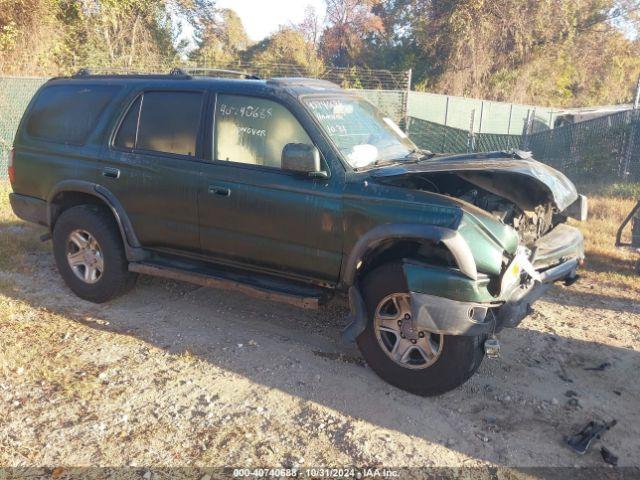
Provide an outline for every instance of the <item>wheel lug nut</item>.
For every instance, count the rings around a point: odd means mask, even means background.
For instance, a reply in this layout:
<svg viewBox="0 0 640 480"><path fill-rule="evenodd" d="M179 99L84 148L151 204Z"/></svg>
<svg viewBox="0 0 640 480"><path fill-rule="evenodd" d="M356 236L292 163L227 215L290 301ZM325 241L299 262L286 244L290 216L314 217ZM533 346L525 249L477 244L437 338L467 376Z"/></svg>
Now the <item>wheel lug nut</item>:
<svg viewBox="0 0 640 480"><path fill-rule="evenodd" d="M412 344L416 344L417 342L417 340L413 339L411 341Z"/></svg>
<svg viewBox="0 0 640 480"><path fill-rule="evenodd" d="M402 321L400 320L397 322L399 327L400 326L402 325Z"/></svg>
<svg viewBox="0 0 640 480"><path fill-rule="evenodd" d="M425 337L425 333L423 332L419 332L419 336L420 338L424 338Z"/></svg>
<svg viewBox="0 0 640 480"><path fill-rule="evenodd" d="M409 320L411 318L410 314L405 314L404 318L407 320Z"/></svg>

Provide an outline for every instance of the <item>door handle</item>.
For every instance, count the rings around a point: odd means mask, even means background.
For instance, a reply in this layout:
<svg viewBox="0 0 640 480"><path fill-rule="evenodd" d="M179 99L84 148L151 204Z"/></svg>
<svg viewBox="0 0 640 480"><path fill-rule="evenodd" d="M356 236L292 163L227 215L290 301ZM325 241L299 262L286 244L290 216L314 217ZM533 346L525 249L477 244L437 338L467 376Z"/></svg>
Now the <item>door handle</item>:
<svg viewBox="0 0 640 480"><path fill-rule="evenodd" d="M214 185L209 185L208 189L208 193L211 194L223 197L228 197L231 195L231 191L229 188L216 186Z"/></svg>
<svg viewBox="0 0 640 480"><path fill-rule="evenodd" d="M102 175L105 177L118 179L120 176L120 171L118 168L108 167L104 167L102 171Z"/></svg>

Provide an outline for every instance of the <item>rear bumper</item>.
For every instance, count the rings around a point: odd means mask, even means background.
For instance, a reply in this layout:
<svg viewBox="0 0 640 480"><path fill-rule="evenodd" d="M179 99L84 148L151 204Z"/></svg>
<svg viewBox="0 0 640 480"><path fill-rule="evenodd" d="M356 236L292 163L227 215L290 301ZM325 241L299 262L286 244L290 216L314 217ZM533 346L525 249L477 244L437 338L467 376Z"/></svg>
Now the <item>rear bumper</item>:
<svg viewBox="0 0 640 480"><path fill-rule="evenodd" d="M28 222L39 224L44 226L48 226L47 213L47 203L43 200L37 198L14 193L10 193L9 197L11 206L14 213L19 218Z"/></svg>

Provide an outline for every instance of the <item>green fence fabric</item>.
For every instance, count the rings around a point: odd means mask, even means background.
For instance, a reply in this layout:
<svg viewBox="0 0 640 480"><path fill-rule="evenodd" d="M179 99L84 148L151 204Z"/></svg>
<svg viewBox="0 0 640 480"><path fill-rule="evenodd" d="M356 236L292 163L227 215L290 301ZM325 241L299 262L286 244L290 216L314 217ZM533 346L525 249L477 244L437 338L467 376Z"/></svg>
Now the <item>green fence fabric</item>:
<svg viewBox="0 0 640 480"><path fill-rule="evenodd" d="M519 149L532 151L534 158L563 172L572 180L578 183L640 182L640 112L630 110L554 129L541 131L529 135L471 134L467 131L446 126L409 116L408 134L418 146L436 153L461 153Z"/></svg>
<svg viewBox="0 0 640 480"><path fill-rule="evenodd" d="M437 153L460 153L505 150L518 149L521 145L521 136L517 135L476 133L472 135L466 130L449 127L417 118L409 117L408 127L407 131L412 140L421 148Z"/></svg>
<svg viewBox="0 0 640 480"><path fill-rule="evenodd" d="M350 90L363 97L376 106L387 115L400 125L404 124L406 115L407 95L407 91L403 90L381 90L359 89Z"/></svg>
<svg viewBox="0 0 640 480"><path fill-rule="evenodd" d="M0 77L0 178L6 177L8 156L18 125L26 107L36 91L47 80L43 78L7 77Z"/></svg>
<svg viewBox="0 0 640 480"><path fill-rule="evenodd" d="M540 131L552 128L558 111L552 108L475 99L413 91L408 93L407 114L412 117L453 128L469 131L472 124L474 133L518 135L522 134L529 114L533 117L533 131Z"/></svg>
<svg viewBox="0 0 640 480"><path fill-rule="evenodd" d="M574 181L591 183L616 181L629 182L640 182L640 111L627 110L598 118L537 133L523 138L522 148L533 152L534 158L544 162L563 172Z"/></svg>

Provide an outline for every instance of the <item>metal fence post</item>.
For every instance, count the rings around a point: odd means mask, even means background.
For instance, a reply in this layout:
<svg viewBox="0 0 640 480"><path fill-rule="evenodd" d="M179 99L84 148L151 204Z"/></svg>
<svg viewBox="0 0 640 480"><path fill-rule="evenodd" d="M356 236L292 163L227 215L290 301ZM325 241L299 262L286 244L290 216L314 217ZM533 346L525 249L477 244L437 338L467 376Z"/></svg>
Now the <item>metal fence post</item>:
<svg viewBox="0 0 640 480"><path fill-rule="evenodd" d="M406 90L404 94L404 100L403 105L404 113L403 118L405 131L408 131L409 125L409 116L408 112L409 104L409 98L411 89L412 77L412 69L407 70L407 83Z"/></svg>
<svg viewBox="0 0 640 480"><path fill-rule="evenodd" d="M637 83L636 93L633 109L637 111L640 106L640 75L639 75Z"/></svg>
<svg viewBox="0 0 640 480"><path fill-rule="evenodd" d="M447 127L448 125L449 102L450 98L451 97L447 96L446 99L445 109L444 126ZM445 127L443 130L441 151L445 151L446 142L447 130Z"/></svg>
<svg viewBox="0 0 640 480"><path fill-rule="evenodd" d="M527 151L528 145L528 132L529 128L528 127L530 119L531 111L532 110L528 109L526 114L525 121L522 128L521 139L521 144L520 146L521 150Z"/></svg>
<svg viewBox="0 0 640 480"><path fill-rule="evenodd" d="M475 150L475 137L474 133L475 113L476 109L472 109L471 114L469 132L468 136L467 151L468 153L476 151Z"/></svg>

